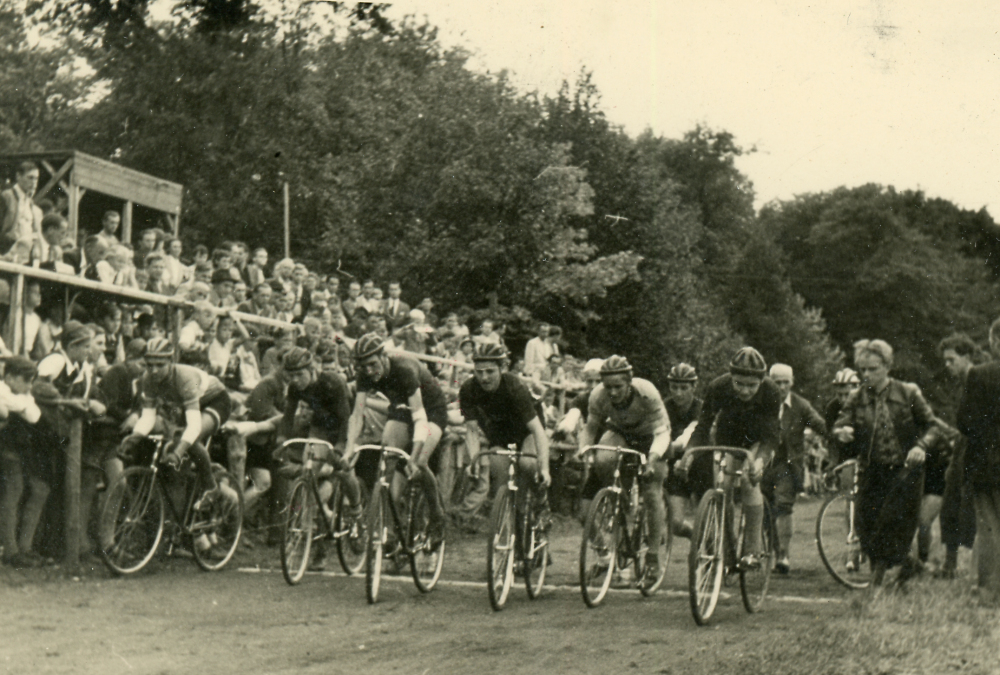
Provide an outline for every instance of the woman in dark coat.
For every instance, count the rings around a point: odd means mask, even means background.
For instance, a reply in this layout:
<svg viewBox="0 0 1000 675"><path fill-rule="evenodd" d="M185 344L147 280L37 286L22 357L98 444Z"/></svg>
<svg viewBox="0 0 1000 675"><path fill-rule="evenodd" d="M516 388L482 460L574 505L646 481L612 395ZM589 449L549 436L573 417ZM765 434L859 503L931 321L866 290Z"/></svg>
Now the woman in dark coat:
<svg viewBox="0 0 1000 675"><path fill-rule="evenodd" d="M908 555L918 526L924 479L924 464L927 449L934 443L937 432L933 413L917 385L888 377L894 356L891 346L881 340L863 340L855 343L854 363L863 384L845 403L835 424L834 433L841 442L854 444L862 472L857 500L856 523L862 549L871 562L874 585L881 584L886 570L897 565L903 565L898 580L902 582L920 571L920 563Z"/></svg>

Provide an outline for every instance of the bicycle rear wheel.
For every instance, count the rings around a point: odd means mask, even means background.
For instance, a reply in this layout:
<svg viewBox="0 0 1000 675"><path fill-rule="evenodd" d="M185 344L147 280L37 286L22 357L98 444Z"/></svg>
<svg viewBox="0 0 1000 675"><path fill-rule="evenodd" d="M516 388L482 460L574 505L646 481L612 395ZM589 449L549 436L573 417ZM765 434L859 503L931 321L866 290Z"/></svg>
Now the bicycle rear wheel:
<svg viewBox="0 0 1000 675"><path fill-rule="evenodd" d="M774 522L769 506L765 501L760 539L758 546L760 552L759 557L759 566L752 569L746 569L740 568L740 588L744 607L748 613L755 613L761 609L766 596L773 567L776 561L777 540ZM739 560L750 548L745 527L745 512L741 509L741 519L739 527L740 541L737 556Z"/></svg>
<svg viewBox="0 0 1000 675"><path fill-rule="evenodd" d="M300 478L293 485L282 528L281 561L283 576L288 584L295 585L302 579L308 565L315 524L317 505L308 481Z"/></svg>
<svg viewBox="0 0 1000 675"><path fill-rule="evenodd" d="M524 578L529 599L535 599L541 595L547 570L549 555L549 546L548 533L537 526L537 519L538 515L534 497L529 490L525 498L524 512L522 516L520 545L522 549Z"/></svg>
<svg viewBox="0 0 1000 675"><path fill-rule="evenodd" d="M579 562L580 584L583 598L588 607L597 607L603 600L610 586L615 569L620 533L616 509L618 494L607 487L597 493L591 504L585 521Z"/></svg>
<svg viewBox="0 0 1000 675"><path fill-rule="evenodd" d="M819 511L816 526L816 541L820 557L829 573L840 583L852 589L865 589L871 584L871 571L867 558L862 551L856 529L853 502L842 492L829 497Z"/></svg>
<svg viewBox="0 0 1000 675"><path fill-rule="evenodd" d="M710 490L704 494L698 508L693 530L689 560L689 590L691 610L695 621L698 625L704 625L713 614L719 598L724 570L724 539L725 529L723 513L724 499L723 492L716 490Z"/></svg>
<svg viewBox="0 0 1000 675"><path fill-rule="evenodd" d="M498 490L494 499L490 517L490 528L487 544L487 561L488 594L491 605L495 611L500 611L506 602L512 585L515 553L515 526L514 497L505 483Z"/></svg>
<svg viewBox="0 0 1000 675"><path fill-rule="evenodd" d="M669 524L669 512L664 523L660 524L662 533L661 543L656 552L659 563L658 571L653 571L646 558L652 551L650 545L653 524L651 513L641 504L638 521L641 525L638 535L639 541L636 547L635 564L639 590L644 596L649 597L656 593L662 584L669 564L672 545L672 534Z"/></svg>
<svg viewBox="0 0 1000 675"><path fill-rule="evenodd" d="M164 530L164 507L162 493L155 487L155 472L149 467L133 467L125 470L118 480L110 487L99 521L100 535L100 554L105 563L114 574L121 575L136 573L145 567L155 554Z"/></svg>
<svg viewBox="0 0 1000 675"><path fill-rule="evenodd" d="M415 586L423 593L430 592L435 586L440 577L443 566L446 542L442 540L435 548L430 535L430 507L421 488L411 488L407 522L406 545Z"/></svg>
<svg viewBox="0 0 1000 675"><path fill-rule="evenodd" d="M369 506L369 511L367 521L366 572L366 596L369 604L373 604L377 601L384 559L385 546L388 536L387 521L389 506L388 502L389 496L387 488L380 483L376 483Z"/></svg>
<svg viewBox="0 0 1000 675"><path fill-rule="evenodd" d="M366 554L366 532L364 515L370 500L368 490L364 483L359 481L361 508L361 515L356 518L351 518L345 515L345 509L351 508L345 496L338 505L335 522L336 542L338 557L342 568L347 575L357 575L365 568Z"/></svg>
<svg viewBox="0 0 1000 675"><path fill-rule="evenodd" d="M222 569L231 559L235 553L242 533L243 515L243 494L236 479L219 465L213 465L213 473L221 490L220 497L213 502L204 519L197 516L191 527L192 538L196 540L192 550L197 564L205 571L216 571ZM201 548L197 542L204 533L210 546Z"/></svg>

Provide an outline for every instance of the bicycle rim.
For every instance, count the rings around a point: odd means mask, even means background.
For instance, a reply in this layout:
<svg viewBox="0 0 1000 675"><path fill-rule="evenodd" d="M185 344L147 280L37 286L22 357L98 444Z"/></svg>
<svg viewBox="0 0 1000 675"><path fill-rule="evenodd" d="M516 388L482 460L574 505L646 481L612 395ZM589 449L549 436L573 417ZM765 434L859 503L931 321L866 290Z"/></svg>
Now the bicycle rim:
<svg viewBox="0 0 1000 675"><path fill-rule="evenodd" d="M222 496L212 504L207 521L202 523L192 523L191 534L196 543L192 548L196 563L205 571L216 571L222 569L231 559L235 553L242 533L243 515L243 495L235 478L220 466L213 464L213 471L217 482L222 490ZM204 548L199 548L197 541L202 534L206 535L211 546Z"/></svg>
<svg viewBox="0 0 1000 675"><path fill-rule="evenodd" d="M519 529L523 534L520 542L523 549L523 561L524 577L527 593L530 599L535 599L541 595L547 570L549 555L548 533L536 527L537 514L535 509L533 496L529 493L526 497L522 525Z"/></svg>
<svg viewBox="0 0 1000 675"><path fill-rule="evenodd" d="M355 519L345 517L345 509L350 508L346 497L342 500L337 510L335 525L336 546L339 560L342 568L346 574L353 575L360 574L365 567L366 557L366 531L364 514L367 509L370 499L367 488L363 483L359 481L362 515Z"/></svg>
<svg viewBox="0 0 1000 675"><path fill-rule="evenodd" d="M108 495L100 516L99 525L101 543L100 554L108 568L116 575L134 574L144 568L153 557L162 538L164 527L164 507L162 495L155 485L155 475L152 469L145 467L134 467L125 470L119 479L108 491Z"/></svg>
<svg viewBox="0 0 1000 675"><path fill-rule="evenodd" d="M849 588L856 589L865 589L871 584L871 567L866 556L862 552L852 511L852 503L842 491L828 498L821 508L817 518L816 531L816 541L820 557L829 573L840 583Z"/></svg>
<svg viewBox="0 0 1000 675"><path fill-rule="evenodd" d="M661 543L656 552L659 562L658 570L654 571L647 561L647 557L650 552L650 542L652 531L651 513L642 505L639 512L639 522L641 526L638 536L639 541L636 549L635 564L639 590L644 596L649 597L656 593L662 584L668 567L672 541L672 534L669 527L669 517L661 526L662 535Z"/></svg>
<svg viewBox="0 0 1000 675"><path fill-rule="evenodd" d="M445 551L445 544L443 540L435 549L429 536L430 522L430 508L424 493L412 490L407 521L407 549L412 574L416 587L423 593L432 591L441 575Z"/></svg>
<svg viewBox="0 0 1000 675"><path fill-rule="evenodd" d="M705 493L699 506L695 522L689 558L689 590L691 610L695 621L698 625L704 625L713 614L718 601L724 569L724 553L723 494L717 491L712 490Z"/></svg>
<svg viewBox="0 0 1000 675"><path fill-rule="evenodd" d="M282 528L281 559L283 576L288 584L295 585L302 579L308 564L314 530L316 505L308 481L300 479L293 485Z"/></svg>
<svg viewBox="0 0 1000 675"><path fill-rule="evenodd" d="M776 561L776 553L777 541L774 520L768 504L765 503L759 546L759 567L752 569L740 569L740 588L744 607L749 614L760 610L766 597L773 568ZM738 554L740 558L748 549L746 537L745 520L744 513L741 509L741 519L739 530L741 541Z"/></svg>
<svg viewBox="0 0 1000 675"><path fill-rule="evenodd" d="M579 563L580 581L583 598L588 607L597 607L602 601L607 593L615 570L620 531L617 525L615 504L618 495L609 489L604 487L596 496L590 506L584 527Z"/></svg>
<svg viewBox="0 0 1000 675"><path fill-rule="evenodd" d="M388 534L386 522L387 501L388 495L386 489L380 483L376 485L369 508L367 528L366 575L366 596L369 604L374 604L377 600L382 572L385 543Z"/></svg>
<svg viewBox="0 0 1000 675"><path fill-rule="evenodd" d="M490 517L490 529L487 542L487 585L490 604L496 612L501 610L505 604L512 586L515 551L514 509L511 494L505 484L496 493Z"/></svg>

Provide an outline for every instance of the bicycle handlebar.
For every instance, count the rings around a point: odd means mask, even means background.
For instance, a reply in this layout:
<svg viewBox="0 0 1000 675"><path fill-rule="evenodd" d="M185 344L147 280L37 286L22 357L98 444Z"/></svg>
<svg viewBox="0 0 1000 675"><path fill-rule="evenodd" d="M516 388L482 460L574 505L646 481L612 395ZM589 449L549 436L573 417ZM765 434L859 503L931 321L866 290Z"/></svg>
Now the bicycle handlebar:
<svg viewBox="0 0 1000 675"><path fill-rule="evenodd" d="M363 445L355 447L355 453L351 460L355 460L362 451L371 451L384 452L398 457L404 459L409 460L409 454L398 448L390 446L376 445Z"/></svg>
<svg viewBox="0 0 1000 675"><path fill-rule="evenodd" d="M329 453L335 449L333 444L325 440L312 438L294 438L289 439L282 443L279 451L284 451L289 447L295 445L319 445L324 446ZM313 456L304 456L303 462L310 460L332 465L332 462ZM348 462L348 466L353 469L358 459L358 454L354 454Z"/></svg>
<svg viewBox="0 0 1000 675"><path fill-rule="evenodd" d="M640 464L644 466L647 462L647 458L646 455L633 449L619 446L597 445L590 445L585 447L581 453L581 456L597 450L604 450L618 453L619 454L630 454L638 456L640 459Z"/></svg>
<svg viewBox="0 0 1000 675"><path fill-rule="evenodd" d="M855 458L847 460L836 466L831 469L829 469L827 473L838 473L844 469L851 465L857 465L859 461Z"/></svg>
<svg viewBox="0 0 1000 675"><path fill-rule="evenodd" d="M746 459L750 457L754 454L754 451L749 449L726 446L701 446L703 447L692 448L685 451L691 454L702 452L718 452L735 456L742 456L742 459Z"/></svg>

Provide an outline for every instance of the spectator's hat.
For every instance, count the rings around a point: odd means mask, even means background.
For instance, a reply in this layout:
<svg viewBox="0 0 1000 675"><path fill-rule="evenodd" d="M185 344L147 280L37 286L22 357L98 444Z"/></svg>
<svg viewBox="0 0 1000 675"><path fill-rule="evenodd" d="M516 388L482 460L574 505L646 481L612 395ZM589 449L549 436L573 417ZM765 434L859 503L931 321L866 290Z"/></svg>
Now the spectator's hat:
<svg viewBox="0 0 1000 675"><path fill-rule="evenodd" d="M228 269L217 269L212 274L211 283L216 284L234 281L233 277Z"/></svg>
<svg viewBox="0 0 1000 675"><path fill-rule="evenodd" d="M22 355L17 355L9 357L5 360L6 364L5 371L6 375L20 376L28 380L33 379L37 373L37 367L31 359Z"/></svg>
<svg viewBox="0 0 1000 675"><path fill-rule="evenodd" d="M300 347L291 347L286 351L282 357L282 363L283 369L287 372L296 372L302 370L311 366L313 361L312 355L307 349Z"/></svg>
<svg viewBox="0 0 1000 675"><path fill-rule="evenodd" d="M88 341L93 338L93 333L90 328L79 322L71 319L64 324L61 340L63 346L68 347L80 344Z"/></svg>
<svg viewBox="0 0 1000 675"><path fill-rule="evenodd" d="M126 361L132 361L143 357L145 353L147 345L146 341L142 338L134 338L128 342L125 352Z"/></svg>
<svg viewBox="0 0 1000 675"><path fill-rule="evenodd" d="M793 370L791 366L781 363L776 363L771 366L769 373L770 377L774 380L793 380Z"/></svg>

